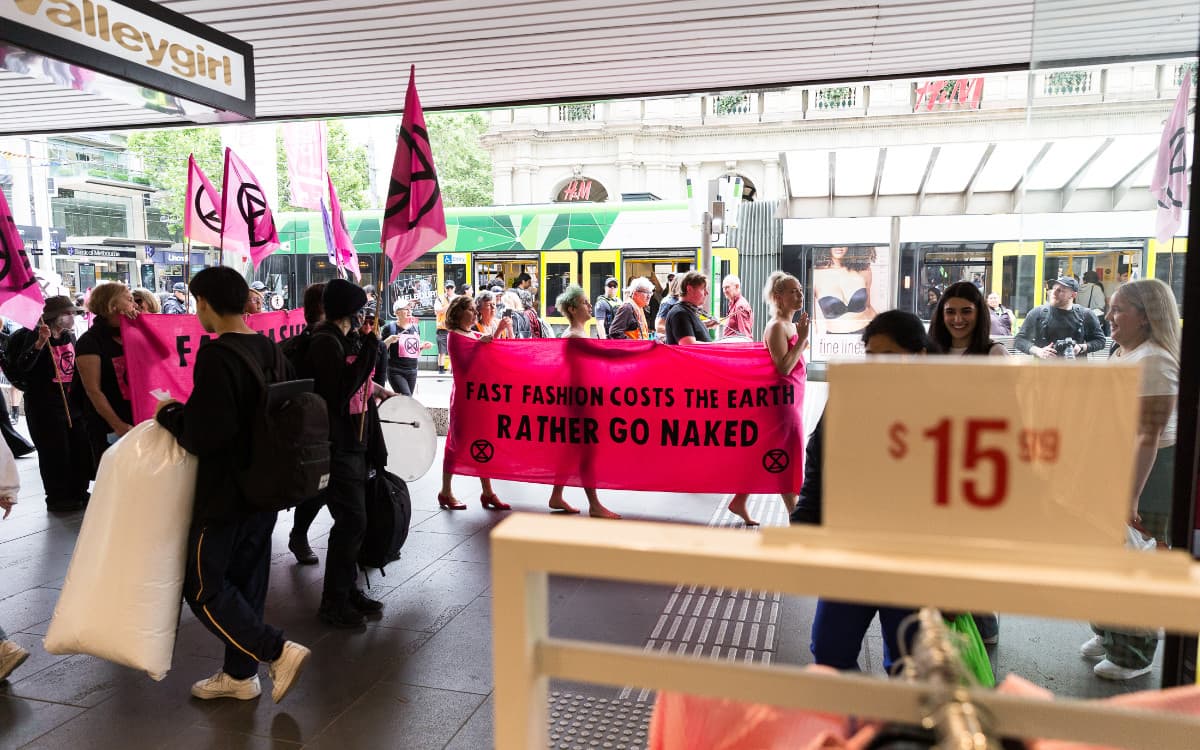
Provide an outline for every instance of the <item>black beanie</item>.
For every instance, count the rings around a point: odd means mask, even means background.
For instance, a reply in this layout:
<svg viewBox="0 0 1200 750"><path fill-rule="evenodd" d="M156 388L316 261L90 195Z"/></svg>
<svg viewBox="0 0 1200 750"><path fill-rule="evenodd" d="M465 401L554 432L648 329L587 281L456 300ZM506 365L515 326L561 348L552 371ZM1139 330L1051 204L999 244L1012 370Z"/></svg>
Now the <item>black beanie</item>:
<svg viewBox="0 0 1200 750"><path fill-rule="evenodd" d="M326 321L335 321L353 316L367 303L367 296L364 290L351 282L341 279L333 279L326 283L322 298Z"/></svg>

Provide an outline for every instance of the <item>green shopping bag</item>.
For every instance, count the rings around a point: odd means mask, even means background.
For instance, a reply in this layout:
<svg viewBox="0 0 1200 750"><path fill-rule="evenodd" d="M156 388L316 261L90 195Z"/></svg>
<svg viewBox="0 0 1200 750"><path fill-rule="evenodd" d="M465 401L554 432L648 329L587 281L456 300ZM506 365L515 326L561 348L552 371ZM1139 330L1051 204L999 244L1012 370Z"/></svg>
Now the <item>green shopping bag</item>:
<svg viewBox="0 0 1200 750"><path fill-rule="evenodd" d="M980 686L995 687L995 678L983 641L971 614L965 613L957 616L946 624L948 628L954 635L952 637L967 672L973 676Z"/></svg>

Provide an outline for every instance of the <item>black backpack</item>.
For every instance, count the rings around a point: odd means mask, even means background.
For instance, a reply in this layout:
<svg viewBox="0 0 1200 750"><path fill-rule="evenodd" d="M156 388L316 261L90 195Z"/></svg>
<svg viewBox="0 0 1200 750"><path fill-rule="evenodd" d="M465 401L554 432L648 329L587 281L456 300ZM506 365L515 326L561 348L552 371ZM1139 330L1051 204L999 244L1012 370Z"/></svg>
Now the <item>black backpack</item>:
<svg viewBox="0 0 1200 750"><path fill-rule="evenodd" d="M412 513L411 500L407 485L402 479L380 468L366 482L366 528L358 557L358 563L361 568L378 568L383 575L386 565L398 559L400 550L408 536Z"/></svg>
<svg viewBox="0 0 1200 750"><path fill-rule="evenodd" d="M329 420L324 399L314 393L312 380L280 380L279 375L287 370L281 350L276 347L275 379L269 383L259 363L238 345L221 338L215 341L241 358L259 381L262 395L255 409L251 426L250 459L248 467L237 470L237 481L252 509L260 511L277 511L292 507L315 496L328 485L330 474Z"/></svg>
<svg viewBox="0 0 1200 750"><path fill-rule="evenodd" d="M27 334L22 334L18 333L4 336L0 351L0 367L11 385L21 391L28 391L31 384L27 377L27 373L21 371L17 366L17 359L32 341Z"/></svg>
<svg viewBox="0 0 1200 750"><path fill-rule="evenodd" d="M285 339L279 344L280 350L291 364L297 373L305 372L307 354L312 338L311 327L307 327L298 334Z"/></svg>

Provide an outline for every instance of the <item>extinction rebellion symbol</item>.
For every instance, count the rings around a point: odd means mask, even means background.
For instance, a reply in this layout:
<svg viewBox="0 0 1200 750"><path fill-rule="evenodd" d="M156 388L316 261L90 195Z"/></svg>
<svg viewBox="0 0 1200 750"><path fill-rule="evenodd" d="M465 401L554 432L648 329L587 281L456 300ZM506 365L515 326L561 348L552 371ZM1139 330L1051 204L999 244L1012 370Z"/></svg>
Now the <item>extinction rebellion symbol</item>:
<svg viewBox="0 0 1200 750"><path fill-rule="evenodd" d="M239 187L236 198L237 206L242 217L251 228L250 244L254 247L259 247L266 244L269 239L257 237L257 232L253 231L257 226L257 219L267 213L267 207L266 200L261 189L255 184L246 182Z"/></svg>
<svg viewBox="0 0 1200 750"><path fill-rule="evenodd" d="M404 345L406 353L414 355L419 354L419 347L417 339L411 338L406 340Z"/></svg>
<svg viewBox="0 0 1200 750"><path fill-rule="evenodd" d="M762 461L763 468L770 473L781 473L786 470L790 463L790 458L787 452L782 449L771 449L764 454Z"/></svg>
<svg viewBox="0 0 1200 750"><path fill-rule="evenodd" d="M474 441L471 445L470 450L471 458L477 462L482 463L486 463L493 459L494 447L489 441L482 439Z"/></svg>

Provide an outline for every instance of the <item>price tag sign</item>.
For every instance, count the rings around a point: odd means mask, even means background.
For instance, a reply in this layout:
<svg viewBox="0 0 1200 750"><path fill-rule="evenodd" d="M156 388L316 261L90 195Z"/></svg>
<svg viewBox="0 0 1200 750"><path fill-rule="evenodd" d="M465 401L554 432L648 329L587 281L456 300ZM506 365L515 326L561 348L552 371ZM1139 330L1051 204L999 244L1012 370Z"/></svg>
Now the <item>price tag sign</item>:
<svg viewBox="0 0 1200 750"><path fill-rule="evenodd" d="M888 358L828 366L829 396L824 418L824 525L829 529L1006 540L1113 548L1121 544L1131 506L1139 376L1137 366L998 362L984 358Z"/></svg>

